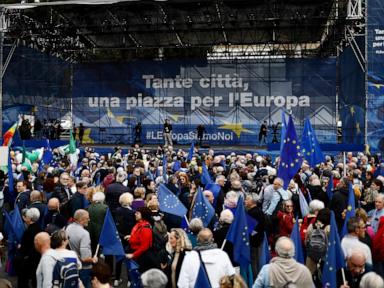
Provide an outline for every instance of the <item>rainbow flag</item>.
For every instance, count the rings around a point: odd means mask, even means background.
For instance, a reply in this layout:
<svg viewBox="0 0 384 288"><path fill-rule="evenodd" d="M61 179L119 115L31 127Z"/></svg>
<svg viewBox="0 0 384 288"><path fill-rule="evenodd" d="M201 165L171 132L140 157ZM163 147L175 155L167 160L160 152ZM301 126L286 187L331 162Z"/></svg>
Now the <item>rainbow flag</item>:
<svg viewBox="0 0 384 288"><path fill-rule="evenodd" d="M13 137L17 129L18 123L16 122L3 136L3 145L1 146L6 146L10 147L11 146Z"/></svg>

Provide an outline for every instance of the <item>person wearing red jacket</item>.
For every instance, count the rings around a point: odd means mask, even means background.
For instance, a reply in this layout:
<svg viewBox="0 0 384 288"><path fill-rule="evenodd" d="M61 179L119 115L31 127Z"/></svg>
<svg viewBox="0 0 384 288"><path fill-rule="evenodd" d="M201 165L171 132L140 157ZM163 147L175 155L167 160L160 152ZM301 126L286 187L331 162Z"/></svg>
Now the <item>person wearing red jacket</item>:
<svg viewBox="0 0 384 288"><path fill-rule="evenodd" d="M290 237L290 235L292 231L295 220L293 212L293 202L290 200L286 200L283 204L283 211L278 211L277 217L279 221L279 235L282 236Z"/></svg>
<svg viewBox="0 0 384 288"><path fill-rule="evenodd" d="M372 244L373 247L372 252L373 260L374 264L373 265L375 272L379 274L380 276L384 278L384 217L381 217L379 222L378 229L373 239Z"/></svg>
<svg viewBox="0 0 384 288"><path fill-rule="evenodd" d="M151 268L157 268L161 265L157 259L156 261L156 256L152 249L152 244L153 238L151 224L151 210L146 207L141 207L136 210L135 214L135 218L137 222L133 228L130 235L124 238L129 240L130 249L130 253L125 256L129 259L133 259L139 264L141 273Z"/></svg>

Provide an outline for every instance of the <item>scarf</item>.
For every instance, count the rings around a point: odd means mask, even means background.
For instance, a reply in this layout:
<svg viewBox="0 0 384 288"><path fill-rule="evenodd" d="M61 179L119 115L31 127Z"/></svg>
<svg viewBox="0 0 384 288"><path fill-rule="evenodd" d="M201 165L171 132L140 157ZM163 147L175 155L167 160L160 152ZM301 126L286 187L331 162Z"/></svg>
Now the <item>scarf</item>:
<svg viewBox="0 0 384 288"><path fill-rule="evenodd" d="M196 247L194 247L194 250L197 251L201 251L213 249L217 248L217 244L215 243L198 243Z"/></svg>
<svg viewBox="0 0 384 288"><path fill-rule="evenodd" d="M296 262L293 258L286 258L276 257L271 260L269 270L270 287L285 287L290 284L294 284L298 287L312 287L312 281L311 276L309 270L306 274L305 267Z"/></svg>

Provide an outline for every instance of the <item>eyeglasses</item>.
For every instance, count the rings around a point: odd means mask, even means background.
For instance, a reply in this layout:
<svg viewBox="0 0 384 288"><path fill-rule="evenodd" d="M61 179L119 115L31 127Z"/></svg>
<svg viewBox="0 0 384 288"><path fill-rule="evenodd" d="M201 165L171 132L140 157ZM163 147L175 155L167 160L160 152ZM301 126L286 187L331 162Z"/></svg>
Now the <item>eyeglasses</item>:
<svg viewBox="0 0 384 288"><path fill-rule="evenodd" d="M288 208L292 208L294 206L292 205L287 205L284 207Z"/></svg>

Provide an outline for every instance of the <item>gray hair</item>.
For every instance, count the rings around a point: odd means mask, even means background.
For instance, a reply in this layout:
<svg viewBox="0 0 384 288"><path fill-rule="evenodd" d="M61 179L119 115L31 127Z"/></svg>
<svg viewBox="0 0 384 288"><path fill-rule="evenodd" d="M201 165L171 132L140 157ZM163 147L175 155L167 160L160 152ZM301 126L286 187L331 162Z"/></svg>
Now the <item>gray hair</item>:
<svg viewBox="0 0 384 288"><path fill-rule="evenodd" d="M230 224L233 222L234 216L231 210L227 209L225 209L220 213L220 217L219 221L223 223Z"/></svg>
<svg viewBox="0 0 384 288"><path fill-rule="evenodd" d="M319 200L315 199L316 200L312 200L309 204L310 212L313 213L316 211L318 211L322 209L324 209L324 207L325 207L323 202Z"/></svg>
<svg viewBox="0 0 384 288"><path fill-rule="evenodd" d="M25 217L29 218L32 222L36 222L38 221L40 217L40 213L38 209L34 207L31 207L33 208L30 208L26 211L25 216Z"/></svg>
<svg viewBox="0 0 384 288"><path fill-rule="evenodd" d="M199 218L195 218L191 219L191 220L189 224L189 229L195 234L196 234L201 230L205 227L204 226L202 220Z"/></svg>
<svg viewBox="0 0 384 288"><path fill-rule="evenodd" d="M384 287L384 282L380 275L379 275L374 272L368 272L370 273L366 273L361 279L359 287L362 288L379 288Z"/></svg>
<svg viewBox="0 0 384 288"><path fill-rule="evenodd" d="M375 197L375 201L376 199L384 201L384 194L380 193Z"/></svg>
<svg viewBox="0 0 384 288"><path fill-rule="evenodd" d="M116 177L116 182L117 182L121 183L125 181L127 177L127 174L123 171L121 172L119 172Z"/></svg>
<svg viewBox="0 0 384 288"><path fill-rule="evenodd" d="M100 203L105 201L105 194L102 192L96 192L92 197L92 201L94 202L98 202Z"/></svg>
<svg viewBox="0 0 384 288"><path fill-rule="evenodd" d="M283 236L278 239L275 245L275 249L279 257L286 258L293 258L295 254L295 247L293 242L290 238Z"/></svg>
<svg viewBox="0 0 384 288"><path fill-rule="evenodd" d="M168 282L168 278L167 277L162 271L158 269L152 268L143 273L141 276L142 283L144 288L165 288Z"/></svg>
<svg viewBox="0 0 384 288"><path fill-rule="evenodd" d="M215 182L218 183L218 181L222 180L226 180L226 177L222 175L218 175L216 178Z"/></svg>
<svg viewBox="0 0 384 288"><path fill-rule="evenodd" d="M246 193L246 198L248 198L255 204L257 204L260 199L260 196L256 193L248 193L247 195Z"/></svg>

